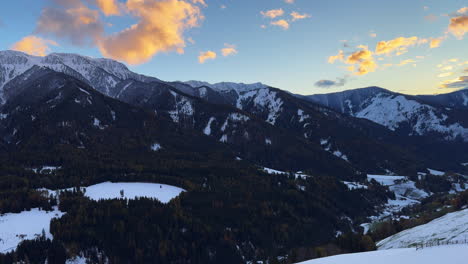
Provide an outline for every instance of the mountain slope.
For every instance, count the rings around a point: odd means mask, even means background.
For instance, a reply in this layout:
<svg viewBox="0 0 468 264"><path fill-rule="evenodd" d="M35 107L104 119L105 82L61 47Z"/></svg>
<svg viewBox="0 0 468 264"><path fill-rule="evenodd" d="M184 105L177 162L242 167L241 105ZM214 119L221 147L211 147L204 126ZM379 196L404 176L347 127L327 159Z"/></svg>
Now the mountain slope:
<svg viewBox="0 0 468 264"><path fill-rule="evenodd" d="M424 101L418 97L405 95L396 93L377 87L371 87L367 88L359 89L335 93L318 95L306 96L307 99L338 111L355 117L368 119L402 135L419 136L433 136L440 137L446 140L459 140L468 141L468 120L466 113L437 105Z"/></svg>
<svg viewBox="0 0 468 264"><path fill-rule="evenodd" d="M417 97L421 99L430 103L452 108L463 109L468 109L468 91L467 89L463 89L455 92L445 94L433 95L418 95Z"/></svg>

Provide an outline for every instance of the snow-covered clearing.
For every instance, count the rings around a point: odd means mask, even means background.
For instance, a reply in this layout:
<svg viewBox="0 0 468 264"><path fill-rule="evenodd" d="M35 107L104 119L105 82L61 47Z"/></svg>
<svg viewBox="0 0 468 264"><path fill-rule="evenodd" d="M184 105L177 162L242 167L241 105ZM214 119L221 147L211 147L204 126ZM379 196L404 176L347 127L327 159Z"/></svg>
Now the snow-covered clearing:
<svg viewBox="0 0 468 264"><path fill-rule="evenodd" d="M167 203L171 200L179 195L186 190L177 187L163 184L149 183L125 183L121 182L119 183L106 182L86 187L85 197L86 196L93 200L110 199L124 198L127 199L134 199L138 197L144 197L157 199L163 203ZM121 191L123 189L123 196L122 198Z"/></svg>
<svg viewBox="0 0 468 264"><path fill-rule="evenodd" d="M24 211L20 213L9 213L0 216L0 253L4 253L15 250L18 245L21 241L34 239L42 234L43 229L47 238L52 238L50 231L50 223L52 218L59 218L64 214L56 209L50 212L44 211L37 209L33 209L30 211Z"/></svg>
<svg viewBox="0 0 468 264"><path fill-rule="evenodd" d="M468 240L468 209L466 209L461 211L450 213L434 220L426 224L402 231L377 243L377 246L381 249L402 248L414 246L416 244L431 242L463 241ZM468 264L468 257L467 262Z"/></svg>
<svg viewBox="0 0 468 264"><path fill-rule="evenodd" d="M143 197L156 199L163 203L167 203L181 194L179 193L185 192L185 190L181 188L169 185L156 183L128 182L105 182L85 187L81 187L82 190L85 189L85 196L93 200L99 201L97 200L122 199L120 198L129 199L135 199L139 197ZM60 192L68 190L69 191L73 190L73 188L64 189L55 191L42 188L38 190L48 191L48 195L55 195Z"/></svg>
<svg viewBox="0 0 468 264"><path fill-rule="evenodd" d="M412 248L384 250L351 254L346 254L312 260L300 263L303 264L421 264L439 264L443 263L458 264L466 264L468 259L468 245L453 245L449 246L445 246L429 248L418 250Z"/></svg>

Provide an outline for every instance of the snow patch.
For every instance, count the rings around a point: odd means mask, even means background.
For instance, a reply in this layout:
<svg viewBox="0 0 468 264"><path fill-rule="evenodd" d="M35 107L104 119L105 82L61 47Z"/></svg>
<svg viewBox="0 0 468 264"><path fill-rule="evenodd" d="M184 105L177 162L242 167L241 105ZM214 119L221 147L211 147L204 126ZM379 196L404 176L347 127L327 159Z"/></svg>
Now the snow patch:
<svg viewBox="0 0 468 264"><path fill-rule="evenodd" d="M50 223L53 218L60 218L64 213L60 212L57 208L49 212L40 210L36 208L29 211L24 211L20 213L8 213L0 216L0 253L4 253L12 251L24 240L31 240L41 236L43 229L47 238L51 239L53 238L50 232Z"/></svg>
<svg viewBox="0 0 468 264"><path fill-rule="evenodd" d="M207 124L207 125L204 130L204 134L209 136L210 134L211 136L211 126L212 122L216 120L214 117L211 117Z"/></svg>
<svg viewBox="0 0 468 264"><path fill-rule="evenodd" d="M431 175L440 176L446 175L445 174L445 172L440 171L427 168L429 169L427 169Z"/></svg>
<svg viewBox="0 0 468 264"><path fill-rule="evenodd" d="M158 151L162 149L161 145L158 143L153 143L155 144L151 145L151 150L154 151Z"/></svg>
<svg viewBox="0 0 468 264"><path fill-rule="evenodd" d="M343 181L343 183L347 186L349 190L362 189L368 189L368 186L362 184L357 182L353 182Z"/></svg>

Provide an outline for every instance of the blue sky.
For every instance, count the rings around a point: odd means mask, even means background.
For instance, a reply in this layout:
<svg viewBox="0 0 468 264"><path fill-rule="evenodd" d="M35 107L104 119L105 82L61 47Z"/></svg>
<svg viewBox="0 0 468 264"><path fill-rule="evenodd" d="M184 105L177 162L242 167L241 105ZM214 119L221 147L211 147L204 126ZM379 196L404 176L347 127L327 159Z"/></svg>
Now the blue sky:
<svg viewBox="0 0 468 264"><path fill-rule="evenodd" d="M129 65L132 70L166 80L202 80L212 82L226 81L245 82L261 82L296 93L304 94L325 93L375 85L396 91L413 94L450 92L456 89L441 86L443 82L452 83L467 75L468 47L466 23L457 28L457 34L449 30L452 18L459 17L463 20L468 14L461 9L468 6L466 0L425 1L421 0L372 1L368 0L345 1L331 0L326 1L296 0L291 5L282 0L205 0L206 4L191 0L185 0L190 7L184 10L197 10L197 26L182 26L176 35L185 42L184 53L176 52L174 38L170 41L163 39L166 35L150 31L136 32L132 37L121 35L114 39L108 37L146 19L156 32L161 29L160 22L170 29L173 20L171 11L156 8L143 18L142 7L129 8L127 1L122 0L116 3L121 9L119 15L106 15L103 7L93 0L18 0L5 2L0 10L0 50L22 47L14 44L29 36L34 36L44 41L36 45L47 45L47 52L63 52L78 53L94 57L107 57L130 62L122 53L142 50L142 46L134 47L135 39L143 34L153 42L158 47L164 43L164 47L152 49L149 58ZM88 28L72 33L92 40L85 43L72 43L68 35L55 29L37 26L39 22L49 18L40 15L45 10L61 10L65 14L73 14L65 11L82 6L98 14L96 24L102 25L103 31L90 37ZM405 49L397 56L399 49L378 55L375 46L381 41L390 41L401 37L408 39L416 36L408 45L398 46ZM362 50L369 51L370 60L375 64L369 72L357 75L356 70L364 61L351 62L348 57ZM210 51L217 54L216 58L200 63L199 59L200 53ZM184 2L181 0L130 0L136 2L142 1L152 7L156 7L156 2ZM282 9L284 14L274 18L266 17L260 12ZM284 29L270 23L282 19L289 23L289 29ZM225 57L221 50L230 44L237 51ZM329 57L338 54L342 49L345 57L332 63L328 62ZM316 86L319 80L329 80L328 85L342 81L340 86L326 85ZM307 17L292 22L291 12L296 12ZM437 38L442 40L438 47L430 49L430 41ZM53 23L67 23L61 17ZM356 66L354 71L349 71L348 66Z"/></svg>

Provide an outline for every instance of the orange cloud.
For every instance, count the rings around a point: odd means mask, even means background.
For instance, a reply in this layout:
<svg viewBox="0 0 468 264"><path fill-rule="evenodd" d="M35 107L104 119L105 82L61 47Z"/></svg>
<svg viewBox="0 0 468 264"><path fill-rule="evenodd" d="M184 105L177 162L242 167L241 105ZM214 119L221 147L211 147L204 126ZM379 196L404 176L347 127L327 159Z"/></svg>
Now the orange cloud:
<svg viewBox="0 0 468 264"><path fill-rule="evenodd" d="M345 63L352 65L347 68L347 69L352 72L356 75L363 75L367 74L376 70L378 66L375 62L372 51L369 50L367 46L359 46L360 50L353 53L346 59Z"/></svg>
<svg viewBox="0 0 468 264"><path fill-rule="evenodd" d="M292 21L295 21L308 18L312 17L308 14L301 14L297 12L296 13L295 11L290 14L292 17Z"/></svg>
<svg viewBox="0 0 468 264"><path fill-rule="evenodd" d="M227 44L225 44L225 48L224 48L221 50L222 54L224 57L237 54L238 52L235 45Z"/></svg>
<svg viewBox="0 0 468 264"><path fill-rule="evenodd" d="M462 14L467 14L468 12L468 7L464 7L462 8L457 11L457 13Z"/></svg>
<svg viewBox="0 0 468 264"><path fill-rule="evenodd" d="M446 73L442 73L437 76L440 78L442 78L450 76L454 74L453 72L444 72Z"/></svg>
<svg viewBox="0 0 468 264"><path fill-rule="evenodd" d="M344 54L343 50L340 50L338 54L334 56L330 56L328 59L328 63L332 64L336 62L334 61L341 60L339 61L344 61Z"/></svg>
<svg viewBox="0 0 468 264"><path fill-rule="evenodd" d="M459 39L462 39L464 35L468 32L468 16L466 15L461 15L463 16L454 17L450 19L449 29L448 29L453 35Z"/></svg>
<svg viewBox="0 0 468 264"><path fill-rule="evenodd" d="M439 37L441 38L435 38L431 39L430 44L429 43L430 48L435 48L440 47L440 46L444 39L444 37Z"/></svg>
<svg viewBox="0 0 468 264"><path fill-rule="evenodd" d="M36 26L36 32L47 35L53 35L57 37L69 39L74 45L83 45L93 43L103 34L104 30L103 24L99 19L99 15L98 11L90 9L84 5L80 5L74 6L67 9L46 8L42 11Z"/></svg>
<svg viewBox="0 0 468 264"><path fill-rule="evenodd" d="M206 0L191 0L192 2L192 3L196 4L200 4L204 6L205 7L207 7L207 5L205 1Z"/></svg>
<svg viewBox="0 0 468 264"><path fill-rule="evenodd" d="M285 3L292 4L296 1L294 0L284 0Z"/></svg>
<svg viewBox="0 0 468 264"><path fill-rule="evenodd" d="M96 3L97 5L106 16L119 15L120 15L121 11L117 2L117 0L96 0Z"/></svg>
<svg viewBox="0 0 468 264"><path fill-rule="evenodd" d="M289 22L283 19L279 20L271 22L271 25L278 26L284 29L285 30L289 29Z"/></svg>
<svg viewBox="0 0 468 264"><path fill-rule="evenodd" d="M408 60L404 60L399 63L398 66L403 66L411 63L415 63L416 61L412 59L406 59Z"/></svg>
<svg viewBox="0 0 468 264"><path fill-rule="evenodd" d="M259 12L265 17L267 17L273 19L280 16L284 15L284 11L281 9L272 9L274 10L263 11Z"/></svg>
<svg viewBox="0 0 468 264"><path fill-rule="evenodd" d="M375 53L379 55L385 54L389 55L396 51L398 56L402 54L407 52L407 47L412 46L418 43L418 38L416 37L404 38L406 37L400 37L392 40L386 41L380 41L377 45Z"/></svg>
<svg viewBox="0 0 468 264"><path fill-rule="evenodd" d="M47 54L50 50L49 45L58 46L58 44L54 41L45 39L31 35L32 36L27 36L22 39L14 44L11 48L12 50L21 51L32 55L39 56L46 56Z"/></svg>
<svg viewBox="0 0 468 264"><path fill-rule="evenodd" d="M215 52L211 51L207 51L205 52L201 52L198 58L200 64L201 62L201 64L205 63L206 60L210 60L216 59L217 55Z"/></svg>
<svg viewBox="0 0 468 264"><path fill-rule="evenodd" d="M443 88L459 89L468 88L468 76L461 76L457 78L452 80L448 80L441 83L440 87Z"/></svg>
<svg viewBox="0 0 468 264"><path fill-rule="evenodd" d="M140 1L142 0L128 0L126 4L126 8L131 14L140 19L138 23L114 35L100 39L99 44L99 49L105 56L116 59L122 60L130 64L138 64L146 62L156 54L162 52L176 51L183 54L186 44L183 35L186 30L195 27L199 26L199 22L204 19L199 8L191 3L181 0L166 0L162 1L152 0Z"/></svg>

